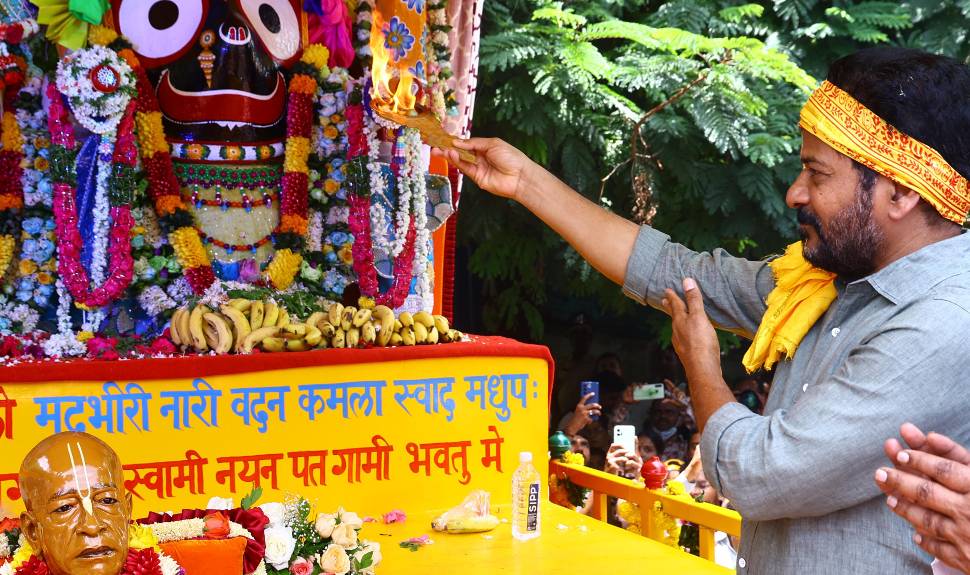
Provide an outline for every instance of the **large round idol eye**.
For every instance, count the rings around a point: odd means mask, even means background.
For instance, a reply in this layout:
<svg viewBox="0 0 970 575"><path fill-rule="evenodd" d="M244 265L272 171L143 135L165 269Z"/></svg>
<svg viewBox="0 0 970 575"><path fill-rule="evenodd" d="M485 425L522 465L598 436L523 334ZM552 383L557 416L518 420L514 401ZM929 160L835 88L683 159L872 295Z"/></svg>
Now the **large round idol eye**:
<svg viewBox="0 0 970 575"><path fill-rule="evenodd" d="M241 0L240 4L251 27L263 45L273 58L281 62L288 63L294 59L299 53L301 40L301 30L296 10L290 0Z"/></svg>
<svg viewBox="0 0 970 575"><path fill-rule="evenodd" d="M123 0L115 5L119 32L130 40L135 50L144 61L146 66L158 66L176 59L195 43L206 17L207 0L185 0Z"/></svg>

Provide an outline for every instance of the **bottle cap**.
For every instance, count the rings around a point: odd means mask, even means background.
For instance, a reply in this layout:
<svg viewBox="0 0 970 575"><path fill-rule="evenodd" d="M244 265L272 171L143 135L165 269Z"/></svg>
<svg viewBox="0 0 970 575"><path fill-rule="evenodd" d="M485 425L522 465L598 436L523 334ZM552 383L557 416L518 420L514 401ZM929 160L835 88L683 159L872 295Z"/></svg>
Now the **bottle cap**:
<svg viewBox="0 0 970 575"><path fill-rule="evenodd" d="M529 463L533 461L532 453L530 452L520 452L519 457L520 463Z"/></svg>

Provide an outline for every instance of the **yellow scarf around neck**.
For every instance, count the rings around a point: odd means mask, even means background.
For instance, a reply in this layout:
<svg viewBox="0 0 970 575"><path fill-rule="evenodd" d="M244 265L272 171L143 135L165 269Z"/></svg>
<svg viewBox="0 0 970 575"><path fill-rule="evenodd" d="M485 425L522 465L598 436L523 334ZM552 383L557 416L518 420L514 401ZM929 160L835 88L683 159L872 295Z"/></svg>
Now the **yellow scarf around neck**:
<svg viewBox="0 0 970 575"><path fill-rule="evenodd" d="M803 257L801 241L788 246L784 255L769 263L776 280L776 285L767 298L767 309L750 346L743 359L743 365L749 373L762 368L769 370L781 359L790 359L807 332L826 311L838 295L834 284L835 274L815 267Z"/></svg>

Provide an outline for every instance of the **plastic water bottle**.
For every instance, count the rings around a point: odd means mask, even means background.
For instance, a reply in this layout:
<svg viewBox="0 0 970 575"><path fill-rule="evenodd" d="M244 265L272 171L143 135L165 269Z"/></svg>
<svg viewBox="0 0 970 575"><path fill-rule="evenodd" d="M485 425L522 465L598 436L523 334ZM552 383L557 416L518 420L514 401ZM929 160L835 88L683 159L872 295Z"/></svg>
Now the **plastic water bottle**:
<svg viewBox="0 0 970 575"><path fill-rule="evenodd" d="M527 540L540 536L540 528L541 476L532 464L532 454L528 452L520 452L520 465L513 475L513 510L512 531L513 537L519 540Z"/></svg>

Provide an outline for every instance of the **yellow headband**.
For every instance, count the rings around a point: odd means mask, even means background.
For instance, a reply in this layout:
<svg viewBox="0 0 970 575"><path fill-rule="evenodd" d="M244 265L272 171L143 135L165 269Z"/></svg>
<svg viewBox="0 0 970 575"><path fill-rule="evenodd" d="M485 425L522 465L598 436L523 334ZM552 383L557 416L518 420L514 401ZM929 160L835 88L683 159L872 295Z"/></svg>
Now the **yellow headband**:
<svg viewBox="0 0 970 575"><path fill-rule="evenodd" d="M810 97L800 113L800 126L836 150L888 178L915 191L928 202L945 218L962 225L970 211L970 184L934 149L898 131L847 93L828 81L824 81Z"/></svg>

